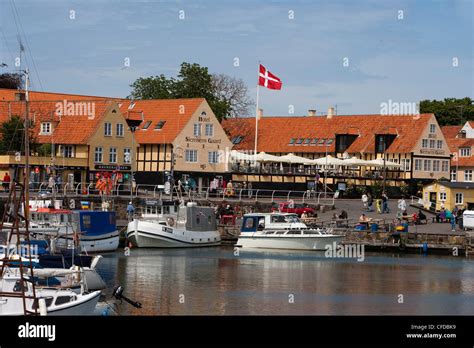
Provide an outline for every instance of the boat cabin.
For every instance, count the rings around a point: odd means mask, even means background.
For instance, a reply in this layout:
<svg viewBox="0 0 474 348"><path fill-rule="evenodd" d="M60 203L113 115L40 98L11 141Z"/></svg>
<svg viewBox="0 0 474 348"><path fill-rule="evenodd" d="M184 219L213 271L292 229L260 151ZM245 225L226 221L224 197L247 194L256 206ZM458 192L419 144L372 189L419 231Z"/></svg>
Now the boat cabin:
<svg viewBox="0 0 474 348"><path fill-rule="evenodd" d="M305 224L301 222L297 214L273 213L263 213L261 214L255 213L244 215L242 225L241 232L253 232L262 231L268 229L292 229L299 228L297 229L308 228Z"/></svg>

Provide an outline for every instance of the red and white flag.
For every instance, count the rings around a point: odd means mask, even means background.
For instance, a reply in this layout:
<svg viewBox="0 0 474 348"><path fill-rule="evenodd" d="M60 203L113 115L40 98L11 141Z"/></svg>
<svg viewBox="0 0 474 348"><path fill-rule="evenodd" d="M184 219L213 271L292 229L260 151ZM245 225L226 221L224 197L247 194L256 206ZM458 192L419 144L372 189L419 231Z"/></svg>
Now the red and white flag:
<svg viewBox="0 0 474 348"><path fill-rule="evenodd" d="M259 79L258 84L267 88L276 90L280 90L282 86L282 81L276 76L270 72L262 65L260 65L259 72Z"/></svg>

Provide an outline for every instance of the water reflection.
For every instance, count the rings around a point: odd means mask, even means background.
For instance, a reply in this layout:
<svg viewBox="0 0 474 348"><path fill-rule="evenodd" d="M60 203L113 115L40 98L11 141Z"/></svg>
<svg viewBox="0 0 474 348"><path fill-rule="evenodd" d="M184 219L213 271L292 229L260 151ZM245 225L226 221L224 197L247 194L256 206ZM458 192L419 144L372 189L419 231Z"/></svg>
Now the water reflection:
<svg viewBox="0 0 474 348"><path fill-rule="evenodd" d="M474 267L469 259L443 256L368 254L364 262L359 262L355 259L326 259L323 252L308 252L241 250L237 257L232 249L223 247L196 249L133 249L130 256L126 256L121 252L106 254L98 269L110 287L109 296L114 285L123 285L127 296L142 303L143 309L136 309L126 305L121 306L121 314L140 315L300 315L329 314L472 314L474 310ZM403 303L399 303L399 294L403 295Z"/></svg>

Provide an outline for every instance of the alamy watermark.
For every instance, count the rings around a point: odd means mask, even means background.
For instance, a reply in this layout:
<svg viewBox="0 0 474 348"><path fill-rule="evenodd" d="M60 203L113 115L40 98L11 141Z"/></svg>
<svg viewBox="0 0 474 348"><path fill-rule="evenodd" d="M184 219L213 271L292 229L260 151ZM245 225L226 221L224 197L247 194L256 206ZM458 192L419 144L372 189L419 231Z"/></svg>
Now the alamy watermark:
<svg viewBox="0 0 474 348"><path fill-rule="evenodd" d="M334 242L331 244L327 244L325 247L325 258L356 258L358 262L363 262L365 259L365 248L363 244L344 244L344 245Z"/></svg>
<svg viewBox="0 0 474 348"><path fill-rule="evenodd" d="M57 102L55 105L56 109L56 116L86 116L90 119L95 119L95 102L83 101L69 101L65 99L61 102Z"/></svg>
<svg viewBox="0 0 474 348"><path fill-rule="evenodd" d="M382 102L380 105L380 114L383 115L420 115L420 107L419 103L415 102L396 102L389 99L388 102Z"/></svg>

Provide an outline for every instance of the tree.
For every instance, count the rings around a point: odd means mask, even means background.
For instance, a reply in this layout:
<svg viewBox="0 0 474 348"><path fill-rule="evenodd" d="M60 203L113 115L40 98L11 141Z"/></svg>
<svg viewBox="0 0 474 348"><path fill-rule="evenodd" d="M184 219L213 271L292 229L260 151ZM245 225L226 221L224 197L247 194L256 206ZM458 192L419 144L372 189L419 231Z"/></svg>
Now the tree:
<svg viewBox="0 0 474 348"><path fill-rule="evenodd" d="M224 75L210 75L207 67L203 67L196 63L192 64L183 62L177 77L166 78L162 73L161 75L137 79L137 80L129 86L133 88L129 98L140 99L164 99L187 98L205 98L209 104L219 121L227 117L239 115L238 112L245 112L245 105L251 105L252 101L247 96L247 89L243 81Z"/></svg>
<svg viewBox="0 0 474 348"><path fill-rule="evenodd" d="M434 100L424 100L420 102L420 113L434 113L438 121L441 126L450 125L463 125L468 120L474 120L474 109L473 100L468 97L460 99L454 98L446 98L442 101Z"/></svg>
<svg viewBox="0 0 474 348"><path fill-rule="evenodd" d="M16 73L3 73L5 74L0 74L0 88L11 89L20 89L22 85L22 77L20 74Z"/></svg>
<svg viewBox="0 0 474 348"><path fill-rule="evenodd" d="M234 78L224 74L213 74L212 77L213 89L215 94L220 97L219 99L227 101L230 105L230 110L229 115L232 117L249 116L251 112L250 109L254 104L252 99L248 95L248 89L243 80L241 79Z"/></svg>
<svg viewBox="0 0 474 348"><path fill-rule="evenodd" d="M10 152L24 152L24 123L23 119L18 116L13 116L9 121L3 122L0 126L0 153L4 154ZM30 146L33 150L36 146L36 141L34 133L30 126L29 138L30 140Z"/></svg>

